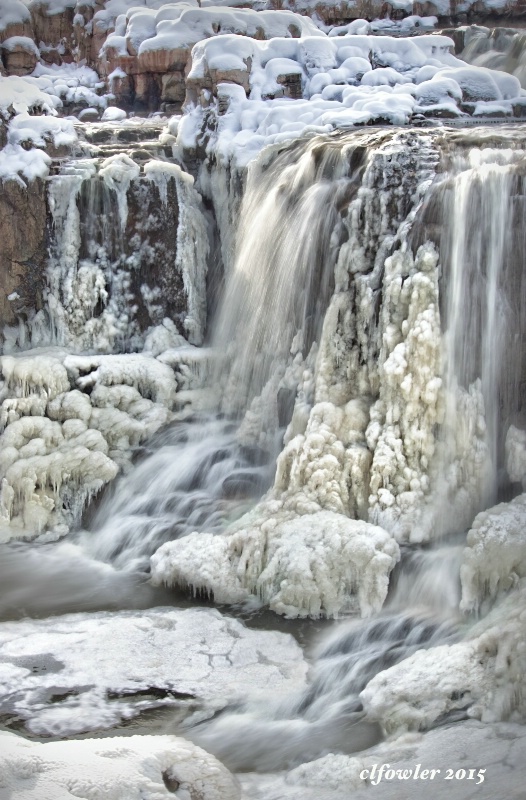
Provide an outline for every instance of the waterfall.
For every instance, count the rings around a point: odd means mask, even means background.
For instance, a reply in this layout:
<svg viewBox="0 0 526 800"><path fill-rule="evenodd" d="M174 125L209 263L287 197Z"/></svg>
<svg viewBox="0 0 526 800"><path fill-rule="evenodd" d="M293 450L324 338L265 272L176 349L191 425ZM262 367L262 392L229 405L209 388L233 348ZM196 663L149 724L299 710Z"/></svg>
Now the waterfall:
<svg viewBox="0 0 526 800"><path fill-rule="evenodd" d="M236 251L210 335L218 366L206 375L210 402L239 420L238 424L206 416L200 429L188 424L181 439L167 432L163 450L143 462L104 506L102 526L89 547L102 558L142 566L161 543L197 531L217 534L242 513L268 485L286 426L285 449L279 456L276 480L270 495L282 508L324 510L372 521L404 541L419 542L466 530L477 512L492 503L504 475L504 441L509 425L523 425L514 376L524 370L517 332L525 315L520 264L525 249L515 217L522 212L522 152L510 134L501 147L478 147L458 134L453 147L446 147L437 133L360 132L324 138L316 137L263 155L248 171L236 235ZM237 507L228 488L242 473L247 489ZM320 449L319 433L338 442L338 451ZM188 516L185 492L192 491L199 511ZM209 479L203 479L205 464L214 465ZM158 467L164 456L173 467Z"/></svg>
<svg viewBox="0 0 526 800"><path fill-rule="evenodd" d="M439 447L436 503L438 507L437 533L468 528L476 513L496 502L499 490L506 487L504 442L511 423L523 425L518 377L523 373L523 358L519 332L526 310L521 264L526 253L522 225L524 208L523 177L525 151L507 146L500 149L492 147L472 147L463 151L454 148L442 201L443 231L440 238L444 319L444 379L446 396L445 417Z"/></svg>

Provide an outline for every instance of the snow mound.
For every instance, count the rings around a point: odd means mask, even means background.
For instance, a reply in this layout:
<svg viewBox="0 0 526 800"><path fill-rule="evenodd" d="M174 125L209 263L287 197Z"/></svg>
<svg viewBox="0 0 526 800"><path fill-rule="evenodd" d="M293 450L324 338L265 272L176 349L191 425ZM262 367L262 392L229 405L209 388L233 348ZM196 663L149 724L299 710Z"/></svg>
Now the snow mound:
<svg viewBox="0 0 526 800"><path fill-rule="evenodd" d="M465 611L477 610L486 598L494 599L500 591L506 591L515 586L521 578L526 578L526 494L522 494L509 503L502 503L478 514L467 536L467 545L465 549L461 568L462 594L461 609Z"/></svg>
<svg viewBox="0 0 526 800"><path fill-rule="evenodd" d="M162 608L146 611L99 612L94 614L74 614L47 619L0 623L0 649L2 684L0 691L0 710L24 723L28 731L43 736L66 736L86 731L110 728L147 710L166 707L176 709L186 716L196 712L207 717L233 699L248 695L257 696L270 692L285 695L304 685L307 667L300 648L290 635L272 631L249 630L240 622L211 609L176 609Z"/></svg>
<svg viewBox="0 0 526 800"><path fill-rule="evenodd" d="M101 800L160 800L164 798L199 798L203 800L240 800L240 791L237 781L220 762L200 748L183 739L172 736L139 736L90 739L39 744L5 732L0 732L1 753L0 758L0 788L28 800L41 800L50 796L57 800L67 800L73 796Z"/></svg>
<svg viewBox="0 0 526 800"><path fill-rule="evenodd" d="M526 621L526 582L522 581L518 589L512 593L482 621L472 629L464 641L449 646L445 645L417 652L397 665L380 673L371 680L360 695L368 719L379 721L387 734L397 734L407 731L425 730L438 724L468 717L479 719L484 722L507 720L523 721L526 713L526 651L524 645L524 632Z"/></svg>
<svg viewBox="0 0 526 800"><path fill-rule="evenodd" d="M350 519L330 511L320 511L302 516L292 511L284 511L276 501L261 504L238 522L232 532L218 536L194 533L180 540L166 543L151 557L153 584L179 585L212 594L216 602L233 604L256 596L274 611L289 617L337 616L340 612L358 608L363 616L368 616L381 608L387 593L389 574L399 558L399 547L386 531L365 522Z"/></svg>

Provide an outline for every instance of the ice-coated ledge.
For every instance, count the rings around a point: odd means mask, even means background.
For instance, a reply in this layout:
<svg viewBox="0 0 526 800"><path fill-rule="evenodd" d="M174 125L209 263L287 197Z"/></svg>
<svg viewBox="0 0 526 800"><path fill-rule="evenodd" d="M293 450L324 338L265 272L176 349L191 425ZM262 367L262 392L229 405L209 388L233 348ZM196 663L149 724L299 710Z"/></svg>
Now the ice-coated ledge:
<svg viewBox="0 0 526 800"><path fill-rule="evenodd" d="M0 624L0 712L23 721L30 732L44 736L65 736L86 731L110 728L147 710L160 707L185 707L189 713L203 707L208 715L236 697L266 693L287 693L304 686L307 666L299 646L290 635L272 631L249 630L240 622L211 609L160 609L144 611L101 612L94 614L74 614L42 620L27 620Z"/></svg>
<svg viewBox="0 0 526 800"><path fill-rule="evenodd" d="M526 771L523 754L526 742L526 727L511 723L500 723L489 725L471 720L463 723L434 730L424 734L408 734L355 755L331 754L299 766L286 773L264 776L252 774L240 776L243 790L250 800L347 800L351 797L355 800L391 800L402 797L406 800L418 800L429 795L435 800L472 800L495 800L505 786L506 797L521 796L526 779ZM383 777L377 781L380 765L387 765L397 773L401 771L411 777ZM479 769L484 770L482 783L477 779ZM372 778L376 783L371 784L372 767L376 764L376 771ZM464 778L456 778L457 771L463 769ZM436 770L432 780L429 775L432 769Z"/></svg>
<svg viewBox="0 0 526 800"><path fill-rule="evenodd" d="M0 732L0 793L26 800L41 800L50 796L57 800L66 800L74 796L102 800L159 800L163 798L199 798L203 800L239 800L240 791L237 781L220 762L200 748L185 740L174 736L142 736L90 739L42 744L31 742L9 733Z"/></svg>

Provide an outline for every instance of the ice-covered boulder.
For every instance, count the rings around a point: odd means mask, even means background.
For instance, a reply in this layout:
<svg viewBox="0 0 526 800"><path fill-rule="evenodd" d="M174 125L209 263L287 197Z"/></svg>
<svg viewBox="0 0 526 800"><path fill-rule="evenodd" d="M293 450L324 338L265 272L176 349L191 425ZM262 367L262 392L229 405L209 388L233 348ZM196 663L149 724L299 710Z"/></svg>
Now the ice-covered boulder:
<svg viewBox="0 0 526 800"><path fill-rule="evenodd" d="M232 700L248 696L283 695L304 687L307 667L300 648L291 635L273 631L250 630L239 621L222 615L216 610L203 608L185 609L158 608L145 611L100 612L93 614L74 614L44 619L0 623L0 649L2 685L0 692L0 709L35 734L46 736L66 736L86 731L110 728L152 709L173 709L180 719L194 714L196 719L209 717Z"/></svg>
<svg viewBox="0 0 526 800"><path fill-rule="evenodd" d="M526 651L524 644L524 633L526 622L526 587L524 579L518 588L499 604L458 643L440 646L416 653L393 667L377 674L360 694L368 719L379 721L388 734L428 729L446 721L470 717L487 722L506 720L522 721L526 713L525 697Z"/></svg>
<svg viewBox="0 0 526 800"><path fill-rule="evenodd" d="M362 521L352 520L331 511L316 511L299 516L297 512L284 510L276 500L261 504L237 523L232 530L223 535L197 533L164 545L151 557L153 583L185 587L210 594L216 602L232 604L245 601L254 596L278 613L291 617L337 616L341 612L358 608L363 617L381 609L387 593L389 574L399 558L398 546L386 531Z"/></svg>
<svg viewBox="0 0 526 800"><path fill-rule="evenodd" d="M62 800L76 796L99 800L111 798L115 800L158 800L176 797L206 800L240 800L240 791L237 781L220 762L200 748L185 740L174 736L141 736L89 739L38 744L6 732L0 732L0 792L30 800L41 800L46 797Z"/></svg>
<svg viewBox="0 0 526 800"><path fill-rule="evenodd" d="M1 370L5 382L0 412L1 447L0 474L2 481L0 515L3 539L19 536L32 538L45 529L62 535L80 521L82 512L91 498L122 469L128 469L133 449L171 419L178 386L173 368L148 354L130 354L119 356L69 356L63 351L52 349L48 351L30 351L18 356L4 356L0 361Z"/></svg>

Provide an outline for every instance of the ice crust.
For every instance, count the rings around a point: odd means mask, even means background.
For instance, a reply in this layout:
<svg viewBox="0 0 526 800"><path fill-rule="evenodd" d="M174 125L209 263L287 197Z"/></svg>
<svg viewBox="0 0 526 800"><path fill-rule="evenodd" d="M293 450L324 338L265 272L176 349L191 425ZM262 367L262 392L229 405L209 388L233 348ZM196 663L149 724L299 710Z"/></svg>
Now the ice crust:
<svg viewBox="0 0 526 800"><path fill-rule="evenodd" d="M164 545L152 557L152 579L155 584L179 585L212 594L216 602L229 604L245 601L252 595L275 611L290 617L305 616L334 616L357 606L362 615L367 616L380 609L387 593L389 574L399 557L397 544L383 529L328 511L299 515L270 502L238 521L233 531L221 536L197 533Z"/></svg>
<svg viewBox="0 0 526 800"><path fill-rule="evenodd" d="M211 609L178 609L158 608L153 610L87 614L73 614L47 619L0 623L1 685L0 706L23 722L29 732L44 736L64 736L112 727L147 710L162 707L183 708L187 716L194 711L201 716L209 716L235 698L261 695L270 692L284 695L304 685L307 667L300 648L290 635L272 631L249 630L240 622Z"/></svg>
<svg viewBox="0 0 526 800"><path fill-rule="evenodd" d="M83 797L98 800L160 800L168 798L211 800L239 800L241 795L237 781L220 762L200 748L185 740L174 736L138 736L66 741L42 744L31 742L8 732L0 732L0 791L29 800L41 800L49 798L56 800L68 800L72 797Z"/></svg>

